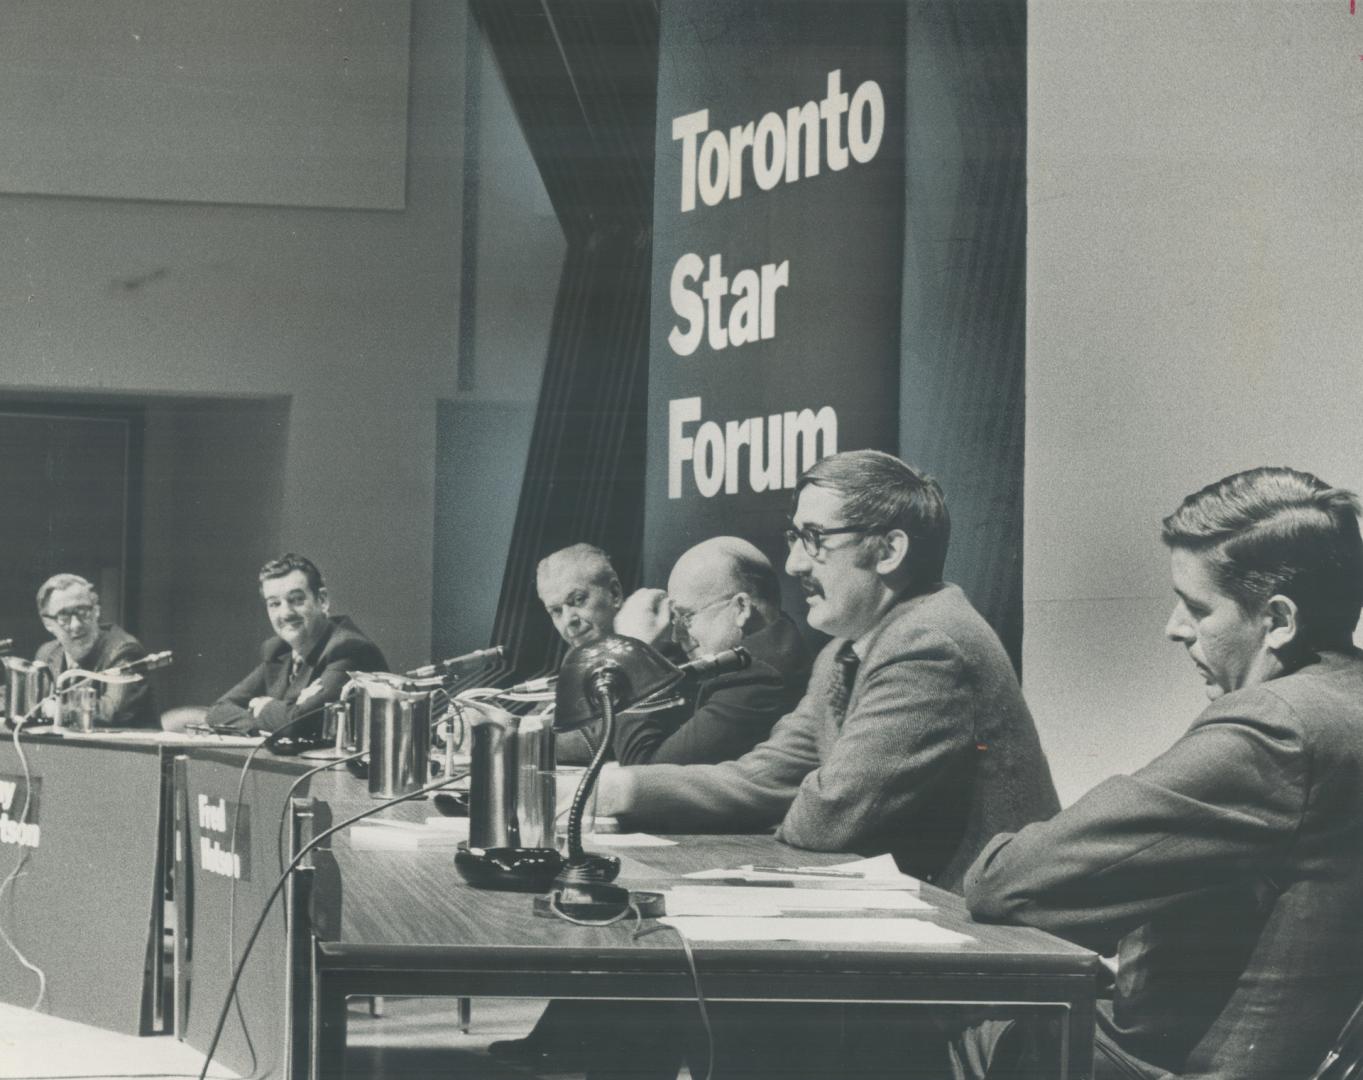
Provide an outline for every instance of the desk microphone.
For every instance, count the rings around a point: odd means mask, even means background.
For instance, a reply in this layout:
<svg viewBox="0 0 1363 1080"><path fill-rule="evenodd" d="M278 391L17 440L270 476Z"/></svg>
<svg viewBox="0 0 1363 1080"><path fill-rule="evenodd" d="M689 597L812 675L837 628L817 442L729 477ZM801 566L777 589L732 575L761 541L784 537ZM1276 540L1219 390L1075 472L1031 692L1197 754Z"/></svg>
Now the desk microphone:
<svg viewBox="0 0 1363 1080"><path fill-rule="evenodd" d="M140 658L123 662L115 665L107 670L110 674L140 674L169 666L173 661L173 654L170 649L156 653L152 653Z"/></svg>
<svg viewBox="0 0 1363 1080"><path fill-rule="evenodd" d="M555 688L558 679L558 675L549 675L531 679L514 685L501 693L508 694L535 694L542 693Z"/></svg>
<svg viewBox="0 0 1363 1080"><path fill-rule="evenodd" d="M427 665L406 673L406 677L414 679L424 679L436 676L443 676L466 670L504 659L506 651L502 645L486 648Z"/></svg>
<svg viewBox="0 0 1363 1080"><path fill-rule="evenodd" d="M752 662L751 654L744 647L739 646L715 653L703 655L678 666L682 672L693 675L700 679L708 679L720 675L744 670L750 667Z"/></svg>

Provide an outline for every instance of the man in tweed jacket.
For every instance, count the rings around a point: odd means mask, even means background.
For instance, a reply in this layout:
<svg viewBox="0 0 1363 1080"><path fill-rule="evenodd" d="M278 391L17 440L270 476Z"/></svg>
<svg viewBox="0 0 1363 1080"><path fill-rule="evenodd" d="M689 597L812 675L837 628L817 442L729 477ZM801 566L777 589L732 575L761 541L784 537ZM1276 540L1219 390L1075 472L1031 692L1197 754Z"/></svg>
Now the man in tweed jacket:
<svg viewBox="0 0 1363 1080"><path fill-rule="evenodd" d="M1363 991L1363 656L1350 642L1363 602L1363 554L1354 496L1294 470L1271 468L1234 475L1189 496L1163 524L1177 599L1165 633L1185 646L1213 701L1175 745L1138 773L1107 780L1053 819L993 840L967 874L965 895L975 918L1026 922L1118 958L1111 1006L1100 1005L1094 1074L1100 1078L1239 1080L1309 1076ZM1008 1043L995 1023L961 1047L974 1075Z"/></svg>
<svg viewBox="0 0 1363 1080"><path fill-rule="evenodd" d="M777 722L769 739L735 761L701 765L647 765L622 768L603 779L602 807L631 827L676 832L765 830L777 825L777 838L794 846L817 850L894 854L903 870L947 888L959 889L962 874L982 845L996 832L1049 816L1059 808L1050 773L1012 668L997 637L956 587L940 581L950 528L939 485L888 454L856 451L825 458L799 480L786 568L808 595L810 625L834 637L815 662L808 690L795 710Z"/></svg>

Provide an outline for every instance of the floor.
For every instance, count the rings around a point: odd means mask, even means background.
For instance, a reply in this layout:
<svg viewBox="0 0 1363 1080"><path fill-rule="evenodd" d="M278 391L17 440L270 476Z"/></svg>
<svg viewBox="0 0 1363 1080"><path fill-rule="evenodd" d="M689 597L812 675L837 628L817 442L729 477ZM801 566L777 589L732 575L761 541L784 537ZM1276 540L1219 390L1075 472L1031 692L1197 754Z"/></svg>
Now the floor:
<svg viewBox="0 0 1363 1080"><path fill-rule="evenodd" d="M479 999L474 1002L472 1030L467 1036L458 1031L453 1001L446 999L385 999L383 1017L373 1018L362 1004L352 1004L348 1026L347 1077L389 1080L532 1080L537 1076L568 1076L572 1074L533 1073L523 1069L501 1066L485 1053L488 1042L523 1035L533 1024L545 1003L536 1001ZM156 1080L195 1080L203 1063L202 1055L170 1036L135 1037L117 1034L10 1006L0 1005L0 1080L127 1080L150 1077ZM237 1074L215 1066L207 1075L214 1080L233 1080Z"/></svg>

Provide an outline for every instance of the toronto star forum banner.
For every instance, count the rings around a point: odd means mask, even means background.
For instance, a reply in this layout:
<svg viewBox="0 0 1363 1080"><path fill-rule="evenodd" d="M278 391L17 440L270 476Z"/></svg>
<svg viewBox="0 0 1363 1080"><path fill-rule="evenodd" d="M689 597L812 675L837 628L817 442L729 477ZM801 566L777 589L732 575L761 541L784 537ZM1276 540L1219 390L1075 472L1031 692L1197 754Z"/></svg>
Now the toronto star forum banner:
<svg viewBox="0 0 1363 1080"><path fill-rule="evenodd" d="M781 564L786 553L781 539L797 475L829 452L866 447L896 451L901 279L904 236L903 4L856 3L856 20L839 3L690 1L662 6L655 189L644 582L662 585L676 556L696 541L718 534L744 535Z"/></svg>

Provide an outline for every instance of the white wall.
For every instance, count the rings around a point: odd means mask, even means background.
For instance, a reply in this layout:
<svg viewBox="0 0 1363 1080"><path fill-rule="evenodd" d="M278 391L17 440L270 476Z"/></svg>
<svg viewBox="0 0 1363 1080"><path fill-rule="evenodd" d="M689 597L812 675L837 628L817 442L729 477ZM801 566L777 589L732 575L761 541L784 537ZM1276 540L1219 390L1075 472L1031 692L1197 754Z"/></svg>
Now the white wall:
<svg viewBox="0 0 1363 1080"><path fill-rule="evenodd" d="M1170 603L1167 556L1158 539L1159 521L1189 492L1232 471L1263 464L1289 464L1363 490L1363 306L1359 299L1363 268L1363 17L1350 17L1348 1L1032 0L1029 11L1029 195L1024 683L1066 803L1108 774L1135 769L1169 744L1205 704L1202 687L1181 649L1161 638Z"/></svg>
<svg viewBox="0 0 1363 1080"><path fill-rule="evenodd" d="M458 335L464 5L422 1L413 5L406 209L397 213L6 195L0 201L0 392L279 396L290 401L277 524L279 545L308 553L323 568L338 608L353 614L400 667L429 658L436 400L454 396ZM250 654L268 630L262 613L251 642L231 643ZM238 583L245 604L258 605L253 577ZM245 445L257 437L248 427L237 434ZM148 530L174 527L163 520L147 522ZM197 584L215 594L223 590L216 582ZM243 453L243 469L259 457Z"/></svg>

